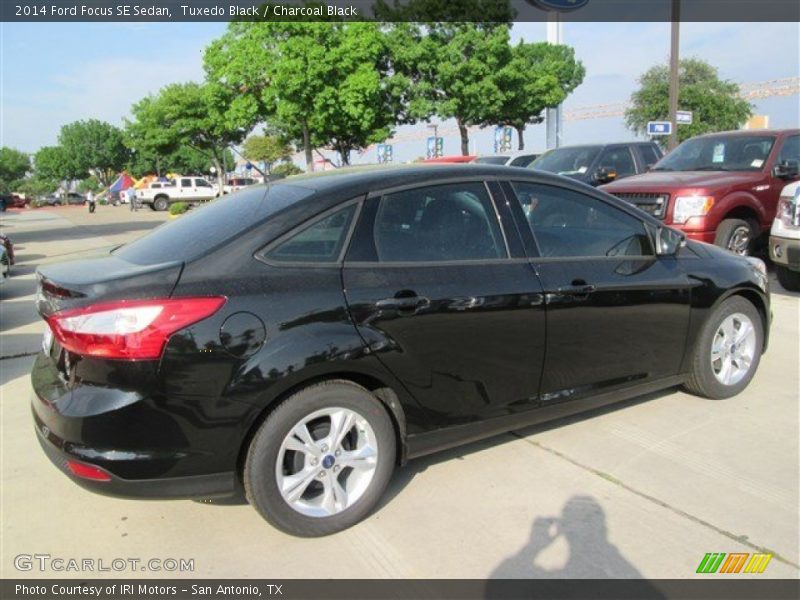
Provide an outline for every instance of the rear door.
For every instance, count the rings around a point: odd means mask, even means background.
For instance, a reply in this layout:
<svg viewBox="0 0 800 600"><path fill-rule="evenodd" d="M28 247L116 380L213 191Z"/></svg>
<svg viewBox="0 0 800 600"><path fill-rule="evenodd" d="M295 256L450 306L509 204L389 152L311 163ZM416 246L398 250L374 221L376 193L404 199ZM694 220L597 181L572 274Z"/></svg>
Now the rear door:
<svg viewBox="0 0 800 600"><path fill-rule="evenodd" d="M598 197L553 185L518 181L510 186L518 199L513 207L524 234L533 235L532 263L544 288L547 308L547 339L546 358L541 387L542 404L575 399L601 392L676 375L683 357L690 312L690 282L676 257L655 257L650 227L634 214Z"/></svg>
<svg viewBox="0 0 800 600"><path fill-rule="evenodd" d="M542 289L525 256L515 228L502 229L500 217L510 226L512 219L505 203L495 203L500 187L480 180L405 188L369 196L363 208L343 267L343 282L349 309L358 329L371 351L400 379L415 398L437 418L440 426L454 425L531 409L537 406L545 338Z"/></svg>

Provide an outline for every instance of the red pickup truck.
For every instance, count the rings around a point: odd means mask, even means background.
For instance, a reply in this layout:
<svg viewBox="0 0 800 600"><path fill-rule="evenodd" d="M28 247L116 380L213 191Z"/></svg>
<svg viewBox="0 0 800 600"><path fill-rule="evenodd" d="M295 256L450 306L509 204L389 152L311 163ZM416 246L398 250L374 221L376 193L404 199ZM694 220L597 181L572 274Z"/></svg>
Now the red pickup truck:
<svg viewBox="0 0 800 600"><path fill-rule="evenodd" d="M774 218L781 190L788 183L800 179L800 129L774 131L764 130L747 130L704 135L687 140L653 166L649 172L604 185L601 189L633 204L685 233L689 238L718 245L741 255L750 254L758 240L768 232Z"/></svg>

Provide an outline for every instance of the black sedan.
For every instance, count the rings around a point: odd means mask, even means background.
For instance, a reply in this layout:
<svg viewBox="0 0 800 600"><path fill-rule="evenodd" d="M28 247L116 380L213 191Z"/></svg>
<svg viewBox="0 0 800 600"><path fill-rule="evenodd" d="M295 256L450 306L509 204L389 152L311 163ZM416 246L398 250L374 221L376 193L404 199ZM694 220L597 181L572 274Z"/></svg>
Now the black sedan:
<svg viewBox="0 0 800 600"><path fill-rule="evenodd" d="M565 178L508 167L434 165L299 177L238 192L235 211L226 198L198 209L101 258L40 267L38 309L47 323L43 347L33 367L33 416L40 443L56 465L79 484L98 492L129 497L200 498L230 495L241 487L260 514L280 529L303 537L334 533L365 518L378 501L395 467L419 456L479 438L678 385L707 398L733 397L750 383L766 346L771 314L764 263L686 239L652 217L603 192Z"/></svg>
<svg viewBox="0 0 800 600"><path fill-rule="evenodd" d="M50 206L73 205L81 205L85 204L86 200L85 196L76 192L69 192L61 195L54 194L44 198L45 203Z"/></svg>

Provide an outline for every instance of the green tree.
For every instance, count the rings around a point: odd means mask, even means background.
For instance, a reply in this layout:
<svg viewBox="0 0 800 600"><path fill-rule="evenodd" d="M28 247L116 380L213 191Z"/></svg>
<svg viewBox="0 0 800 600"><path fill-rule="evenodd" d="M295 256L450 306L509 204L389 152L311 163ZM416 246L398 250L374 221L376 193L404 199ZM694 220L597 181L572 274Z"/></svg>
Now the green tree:
<svg viewBox="0 0 800 600"><path fill-rule="evenodd" d="M291 154L291 150L287 143L276 136L264 135L252 135L245 140L242 151L243 156L247 159L254 162L265 162L267 166L267 173L271 172L272 165L277 162L287 157Z"/></svg>
<svg viewBox="0 0 800 600"><path fill-rule="evenodd" d="M87 178L80 181L77 186L77 190L81 193L85 193L89 191L98 192L104 187L97 178L92 176Z"/></svg>
<svg viewBox="0 0 800 600"><path fill-rule="evenodd" d="M0 147L0 191L11 191L14 186L17 185L30 169L30 160L27 154L15 149L8 147Z"/></svg>
<svg viewBox="0 0 800 600"><path fill-rule="evenodd" d="M78 170L62 146L47 146L39 149L34 156L34 171L36 176L44 180L59 181L70 179L79 178L86 175L86 171Z"/></svg>
<svg viewBox="0 0 800 600"><path fill-rule="evenodd" d="M84 121L78 121L62 126L58 138L59 145L63 151L64 171L69 173L72 177L81 178L93 175L105 186L109 185L118 172L125 166L129 158L129 152L125 144L122 130L106 122L92 119Z"/></svg>
<svg viewBox="0 0 800 600"><path fill-rule="evenodd" d="M126 123L128 134L128 144L156 157L175 156L184 145L207 157L216 171L220 188L224 185L224 179L227 165L225 161L230 146L241 143L254 124L253 118L243 118L229 110L235 96L231 90L216 84L200 84L192 82L165 86L156 96L146 97L132 107L133 120Z"/></svg>
<svg viewBox="0 0 800 600"><path fill-rule="evenodd" d="M511 48L511 56L509 62L498 71L496 77L497 84L502 92L503 99L498 113L490 116L484 125L505 125L515 128L518 134L518 150L524 150L524 130L528 123L541 123L543 119L542 113L544 109L559 106L575 88L582 83L585 73L585 67L575 57L574 49L568 46L543 43L529 43L521 42Z"/></svg>
<svg viewBox="0 0 800 600"><path fill-rule="evenodd" d="M36 197L45 195L52 192L58 188L60 180L45 177L36 174L21 181L17 187L17 191L23 193L27 196Z"/></svg>
<svg viewBox="0 0 800 600"><path fill-rule="evenodd" d="M295 165L294 163L286 161L279 164L274 167L271 172L272 175L282 175L286 177L299 174L303 172L300 168Z"/></svg>
<svg viewBox="0 0 800 600"><path fill-rule="evenodd" d="M265 121L286 140L298 140L305 153L307 168L313 171L313 149L330 145L340 153L343 163L347 164L352 150L360 149L388 137L401 109L400 89L404 87L404 79L389 70L389 49L380 25L372 22L233 22L225 35L207 47L204 60L209 80L228 90L232 98L230 111L241 118Z"/></svg>
<svg viewBox="0 0 800 600"><path fill-rule="evenodd" d="M693 123L689 125L678 125L679 142L703 133L737 129L752 115L752 105L739 96L739 87L735 83L720 79L717 69L708 63L699 59L691 58L679 62L679 109L693 111ZM669 120L669 65L657 65L648 70L639 80L640 88L631 96L631 106L626 112L626 122L631 130L645 135L648 121ZM668 141L664 138L657 138L658 142L664 144Z"/></svg>
<svg viewBox="0 0 800 600"><path fill-rule="evenodd" d="M509 25L502 23L435 23L396 23L391 29L390 35L394 68L408 80L408 119L427 119L434 115L444 118L455 118L459 130L461 142L461 154L469 154L468 127L486 123L502 112L504 94L498 83L497 73L512 60L509 42Z"/></svg>

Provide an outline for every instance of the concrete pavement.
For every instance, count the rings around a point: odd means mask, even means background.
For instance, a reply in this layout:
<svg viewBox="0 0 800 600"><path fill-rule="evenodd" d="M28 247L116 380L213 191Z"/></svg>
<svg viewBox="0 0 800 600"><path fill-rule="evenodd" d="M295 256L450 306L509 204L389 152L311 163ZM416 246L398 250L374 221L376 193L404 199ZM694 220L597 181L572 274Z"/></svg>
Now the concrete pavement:
<svg viewBox="0 0 800 600"><path fill-rule="evenodd" d="M44 577L39 571L15 571L14 556L41 552L56 557L112 560L117 557L194 559L194 572L47 573L53 577L150 576L299 578L361 577L479 578L490 577L621 577L690 578L707 552L770 552L776 554L763 575L745 577L797 577L800 572L799 462L800 416L798 412L800 348L800 296L785 293L773 281L775 321L770 348L751 387L734 399L714 402L671 390L602 411L505 435L412 462L396 472L382 505L368 520L339 535L313 540L293 538L274 530L241 500L210 503L118 500L91 494L71 483L46 460L35 438L28 409L30 353L37 351L42 326L32 307L35 264L101 251L141 234L165 219L165 214L144 211L132 216L123 208L99 207L95 216L78 209L28 211L0 219L0 225L19 245L20 262L10 282L0 290L2 317L0 412L2 463L0 467L0 577Z"/></svg>

